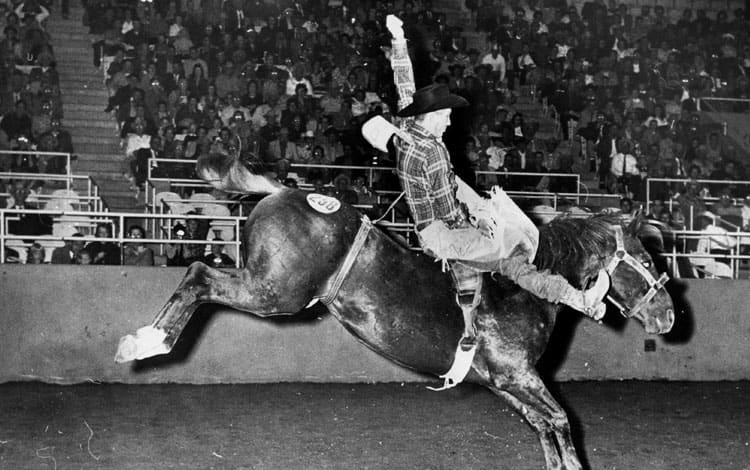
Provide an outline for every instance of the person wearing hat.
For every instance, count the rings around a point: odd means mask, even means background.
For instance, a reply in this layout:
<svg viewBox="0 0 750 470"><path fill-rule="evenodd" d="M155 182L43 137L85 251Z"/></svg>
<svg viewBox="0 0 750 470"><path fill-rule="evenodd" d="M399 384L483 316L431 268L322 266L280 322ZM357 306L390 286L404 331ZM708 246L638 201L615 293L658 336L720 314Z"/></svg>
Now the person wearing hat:
<svg viewBox="0 0 750 470"><path fill-rule="evenodd" d="M604 314L605 308L601 301L609 286L608 275L600 275L596 286L585 292L575 289L561 276L538 271L532 263L539 235L534 225L499 188L493 188L493 198L488 200L479 196L453 173L447 149L441 138L450 123L452 109L469 105L464 98L450 93L446 86L433 84L414 91L413 73L400 20L389 14L386 23L392 37L391 63L399 96L399 116L404 118L399 129L378 116L365 123L362 130L364 137L377 148L383 149L392 141L397 153L397 171L423 250L443 261L458 260L468 262L471 266L503 274L523 288L542 298L555 303L564 303L597 319ZM459 302L463 312L465 328L459 349L465 351L475 347L474 307ZM465 214L462 206L467 206L469 214ZM503 220L499 215L499 210L503 210Z"/></svg>

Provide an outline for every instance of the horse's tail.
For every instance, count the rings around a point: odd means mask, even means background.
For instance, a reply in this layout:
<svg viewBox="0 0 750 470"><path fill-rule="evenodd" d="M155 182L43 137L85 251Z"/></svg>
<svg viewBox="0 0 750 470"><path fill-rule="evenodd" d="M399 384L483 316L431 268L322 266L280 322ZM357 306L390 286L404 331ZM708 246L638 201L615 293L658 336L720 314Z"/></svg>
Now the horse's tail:
<svg viewBox="0 0 750 470"><path fill-rule="evenodd" d="M271 194L279 191L285 187L266 173L261 171L261 166L241 161L237 156L222 154L212 154L207 156L202 156L197 160L196 169L197 175L217 189L228 192L246 194L250 193L257 194Z"/></svg>

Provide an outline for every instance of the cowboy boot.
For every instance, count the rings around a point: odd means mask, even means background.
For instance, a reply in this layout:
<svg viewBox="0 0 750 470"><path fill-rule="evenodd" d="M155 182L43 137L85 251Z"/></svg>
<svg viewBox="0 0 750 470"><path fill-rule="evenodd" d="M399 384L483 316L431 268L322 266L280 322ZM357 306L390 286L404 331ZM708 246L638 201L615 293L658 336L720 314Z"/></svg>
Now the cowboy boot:
<svg viewBox="0 0 750 470"><path fill-rule="evenodd" d="M507 277L524 289L538 297L553 303L563 303L597 320L601 319L606 311L606 307L602 301L610 286L610 280L606 271L601 270L594 286L586 291L582 291L575 288L563 277L558 274L553 274L548 271L538 271L534 265L528 262L520 256L500 260L493 270Z"/></svg>

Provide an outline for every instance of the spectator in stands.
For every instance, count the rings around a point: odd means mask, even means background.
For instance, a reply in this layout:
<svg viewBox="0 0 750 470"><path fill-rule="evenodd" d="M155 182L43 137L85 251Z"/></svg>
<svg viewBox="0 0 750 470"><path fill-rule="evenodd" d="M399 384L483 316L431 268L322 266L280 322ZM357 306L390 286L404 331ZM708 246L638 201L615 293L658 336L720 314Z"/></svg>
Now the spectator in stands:
<svg viewBox="0 0 750 470"><path fill-rule="evenodd" d="M270 164L275 164L281 160L285 160L289 162L295 162L299 160L297 144L289 140L289 129L286 127L282 127L279 131L277 138L269 143L264 160Z"/></svg>
<svg viewBox="0 0 750 470"><path fill-rule="evenodd" d="M6 216L7 229L7 233L14 235L27 235L31 236L52 234L52 228L53 222L51 217L47 214L31 213L22 212L20 213ZM16 179L12 181L8 190L10 198L7 202L7 207L11 209L22 210L34 207L28 207L27 203L27 199L31 192L33 183L32 181Z"/></svg>
<svg viewBox="0 0 750 470"><path fill-rule="evenodd" d="M731 250L737 245L737 239L729 236L727 230L717 224L716 216L710 212L706 211L697 216L697 219L700 229L703 234L699 240L694 253L720 255L716 258L698 257L691 258L691 262L695 265L701 267L708 277L717 277L732 278L732 273L729 264L729 259L725 257L731 254Z"/></svg>
<svg viewBox="0 0 750 470"><path fill-rule="evenodd" d="M502 83L505 81L506 69L506 61L502 53L500 44L496 43L492 43L489 52L483 56L480 63L484 65L490 65L493 79L498 83Z"/></svg>
<svg viewBox="0 0 750 470"><path fill-rule="evenodd" d="M287 96L291 97L297 94L297 87L303 85L307 95L310 96L314 93L312 85L308 79L304 75L305 70L303 64L297 64L292 68L291 75L286 81L286 86L285 88Z"/></svg>
<svg viewBox="0 0 750 470"><path fill-rule="evenodd" d="M167 244L165 249L167 257L167 266L188 266L195 261L201 260L204 256L205 249L205 245L201 244L197 244L178 243L176 244ZM197 219L192 219L188 218L186 225L178 224L172 230L174 240L205 240L205 235L204 230L201 230L200 223Z"/></svg>
<svg viewBox="0 0 750 470"><path fill-rule="evenodd" d="M230 93L233 95L239 93L244 88L241 84L239 77L235 73L234 63L230 60L229 60L224 63L215 79L216 90L219 97L224 98Z"/></svg>
<svg viewBox="0 0 750 470"><path fill-rule="evenodd" d="M82 249L81 249L76 258L76 260L75 264L84 265L91 265L92 263L92 256L90 252L85 248L84 248Z"/></svg>
<svg viewBox="0 0 750 470"><path fill-rule="evenodd" d="M85 248L92 258L92 264L103 265L120 265L121 250L116 243L109 241L94 241L87 244ZM111 227L108 223L97 224L95 235L97 238L108 239L112 238Z"/></svg>
<svg viewBox="0 0 750 470"><path fill-rule="evenodd" d="M350 177L346 174L340 173L333 179L333 191L330 195L344 202L350 204L358 204L358 197L356 192L352 190Z"/></svg>
<svg viewBox="0 0 750 470"><path fill-rule="evenodd" d="M43 246L36 242L29 247L27 251L26 264L46 264L46 252Z"/></svg>
<svg viewBox="0 0 750 470"><path fill-rule="evenodd" d="M15 8L14 13L20 18L25 18L29 17L35 21L39 26L43 25L45 20L49 17L49 11L46 7L42 5L36 0L26 0L19 3Z"/></svg>
<svg viewBox="0 0 750 470"><path fill-rule="evenodd" d="M26 104L24 101L18 100L15 105L14 111L5 114L0 122L0 127L5 133L9 139L16 139L20 136L32 136L32 121L31 117L28 113Z"/></svg>
<svg viewBox="0 0 750 470"><path fill-rule="evenodd" d="M617 144L618 151L612 158L610 166L609 184L610 192L623 194L624 195L632 194L633 188L637 185L636 178L640 177L640 171L638 165L638 160L632 152L631 144L627 141L621 140Z"/></svg>
<svg viewBox="0 0 750 470"><path fill-rule="evenodd" d="M123 265L148 266L154 266L154 254L152 250L143 243L136 240L145 238L145 232L143 228L137 225L131 225L128 230L128 238L134 240L125 243L123 249Z"/></svg>
<svg viewBox="0 0 750 470"><path fill-rule="evenodd" d="M52 251L51 264L76 264L77 262L79 253L83 250L85 242L79 239L84 236L80 233L76 233L72 235L73 239L69 239L65 241L65 246L56 248Z"/></svg>
<svg viewBox="0 0 750 470"><path fill-rule="evenodd" d="M145 123L143 119L139 118L134 122L134 132L127 135L125 142L125 150L126 163L129 173L127 173L131 182L131 189L138 191L143 188L146 179L148 159L151 155L150 148L151 135L145 133Z"/></svg>
<svg viewBox="0 0 750 470"><path fill-rule="evenodd" d="M202 258L201 261L211 267L216 268L231 268L235 267L235 261L224 252L224 245L218 244L211 244L211 253ZM223 241L219 236L212 241L217 242Z"/></svg>
<svg viewBox="0 0 750 470"><path fill-rule="evenodd" d="M683 191L676 195L680 211L689 230L693 229L692 227L696 226L695 222L698 215L704 213L707 209L704 201L700 194L701 186L698 182L691 180L686 185ZM673 221L677 222L677 219L673 213Z"/></svg>

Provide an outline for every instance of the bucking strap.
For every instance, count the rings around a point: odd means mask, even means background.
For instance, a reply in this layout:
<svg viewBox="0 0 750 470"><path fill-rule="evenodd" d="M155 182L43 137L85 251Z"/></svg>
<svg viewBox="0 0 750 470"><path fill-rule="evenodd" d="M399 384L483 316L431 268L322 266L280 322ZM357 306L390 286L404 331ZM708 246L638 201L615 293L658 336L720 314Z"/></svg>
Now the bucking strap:
<svg viewBox="0 0 750 470"><path fill-rule="evenodd" d="M365 242L373 224L367 216L362 216L360 227L350 248L342 264L334 276L333 280L329 286L327 292L319 297L320 301L325 305L329 305L335 300L342 285L349 273Z"/></svg>

